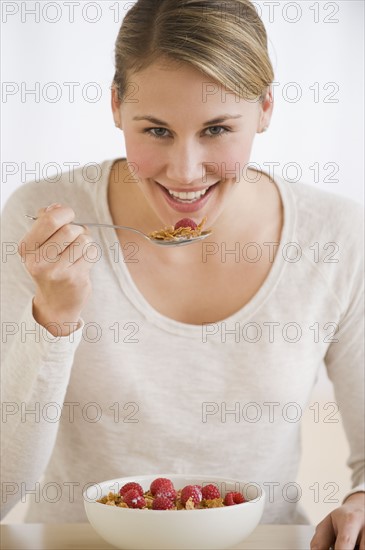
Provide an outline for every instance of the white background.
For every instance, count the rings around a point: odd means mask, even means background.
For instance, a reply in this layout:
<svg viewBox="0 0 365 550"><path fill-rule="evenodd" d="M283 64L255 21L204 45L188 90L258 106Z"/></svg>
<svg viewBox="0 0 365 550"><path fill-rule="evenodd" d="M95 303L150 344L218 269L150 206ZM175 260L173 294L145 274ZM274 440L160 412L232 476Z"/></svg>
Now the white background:
<svg viewBox="0 0 365 550"><path fill-rule="evenodd" d="M2 2L2 119L3 123L2 168L2 205L17 187L32 179L49 179L67 169L68 162L79 165L125 155L123 136L114 126L110 106L110 87L114 72L113 63L114 42L123 17L133 2L81 2L74 2L74 21L70 22L70 9L62 2L39 2L39 20L28 11L35 9L36 2ZM254 2L266 26L275 73L274 95L275 107L269 132L257 136L251 160L268 171L270 163L277 163L274 174L306 183L363 202L363 127L364 5L362 1L351 0L331 2L302 0L297 2L277 1ZM350 487L349 471L344 465L348 451L341 425L323 423L323 404L335 400L330 386L323 372L311 402L321 402L322 420L314 424L312 411L306 411L303 434L304 455L298 480L304 490L302 500L312 521L317 522L337 504L323 502L331 491L323 489L325 483L335 481L341 487L337 499ZM308 488L317 482L321 488L319 503L314 503L314 490ZM22 517L18 507L4 521L19 521ZM77 83L72 99L70 85L64 83ZM38 88L36 95L28 92Z"/></svg>

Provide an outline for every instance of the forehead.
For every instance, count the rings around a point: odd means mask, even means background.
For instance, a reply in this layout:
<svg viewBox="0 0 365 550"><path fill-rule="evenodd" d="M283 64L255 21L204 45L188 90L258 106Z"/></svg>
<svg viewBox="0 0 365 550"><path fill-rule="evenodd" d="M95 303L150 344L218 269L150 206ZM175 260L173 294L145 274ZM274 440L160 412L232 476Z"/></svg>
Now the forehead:
<svg viewBox="0 0 365 550"><path fill-rule="evenodd" d="M230 108L237 112L245 113L252 108L252 103L245 100L203 72L186 63L178 63L172 62L164 64L155 62L141 71L128 74L128 90L133 90L133 101L126 101L123 106L135 112L156 109L168 110L172 112L177 111L183 116L187 116L193 111L198 109L204 119L215 113L217 109L222 112L226 112Z"/></svg>

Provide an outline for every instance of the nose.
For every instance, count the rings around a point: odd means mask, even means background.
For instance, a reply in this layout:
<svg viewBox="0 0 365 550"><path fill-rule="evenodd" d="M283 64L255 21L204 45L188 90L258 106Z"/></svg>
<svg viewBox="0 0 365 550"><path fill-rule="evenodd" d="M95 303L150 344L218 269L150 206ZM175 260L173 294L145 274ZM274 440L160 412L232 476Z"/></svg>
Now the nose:
<svg viewBox="0 0 365 550"><path fill-rule="evenodd" d="M166 177L171 184L179 184L186 187L201 184L204 177L204 170L203 165L202 152L196 142L185 141L174 145L169 155L166 171Z"/></svg>

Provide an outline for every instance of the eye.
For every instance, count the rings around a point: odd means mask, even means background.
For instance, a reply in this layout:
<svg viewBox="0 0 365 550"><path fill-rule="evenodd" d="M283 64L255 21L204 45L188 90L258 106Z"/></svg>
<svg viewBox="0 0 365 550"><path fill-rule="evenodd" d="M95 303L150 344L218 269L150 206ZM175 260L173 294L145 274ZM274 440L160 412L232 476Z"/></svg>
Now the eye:
<svg viewBox="0 0 365 550"><path fill-rule="evenodd" d="M154 132L158 132L163 131L161 132L166 132L167 130L163 128L148 128L150 129L145 129L144 132L153 137L158 138L163 138L167 137L164 135L152 133Z"/></svg>
<svg viewBox="0 0 365 550"><path fill-rule="evenodd" d="M168 137L165 133L164 135L163 132L168 132L165 128L160 127L158 128L148 128L144 129L144 133L148 135L157 139L164 139ZM208 128L205 130L209 130L212 134L207 134L209 138L220 137L227 133L231 131L229 128L221 126L213 126ZM218 132L213 131L213 133L212 130L218 130Z"/></svg>
<svg viewBox="0 0 365 550"><path fill-rule="evenodd" d="M218 137L222 136L230 131L228 128L221 126L213 126L206 129L212 131L211 135L208 137ZM214 129L217 130L218 128L219 132L219 133L212 132L213 128Z"/></svg>

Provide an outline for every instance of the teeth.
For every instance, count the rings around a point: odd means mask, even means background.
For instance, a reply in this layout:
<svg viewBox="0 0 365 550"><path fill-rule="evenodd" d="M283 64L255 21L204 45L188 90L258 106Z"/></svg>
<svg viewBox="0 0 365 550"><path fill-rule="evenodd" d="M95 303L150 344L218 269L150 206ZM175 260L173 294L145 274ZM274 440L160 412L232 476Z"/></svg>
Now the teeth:
<svg viewBox="0 0 365 550"><path fill-rule="evenodd" d="M204 189L204 190L196 192L176 192L169 190L168 190L170 195L181 200L196 200L203 196L209 188Z"/></svg>

